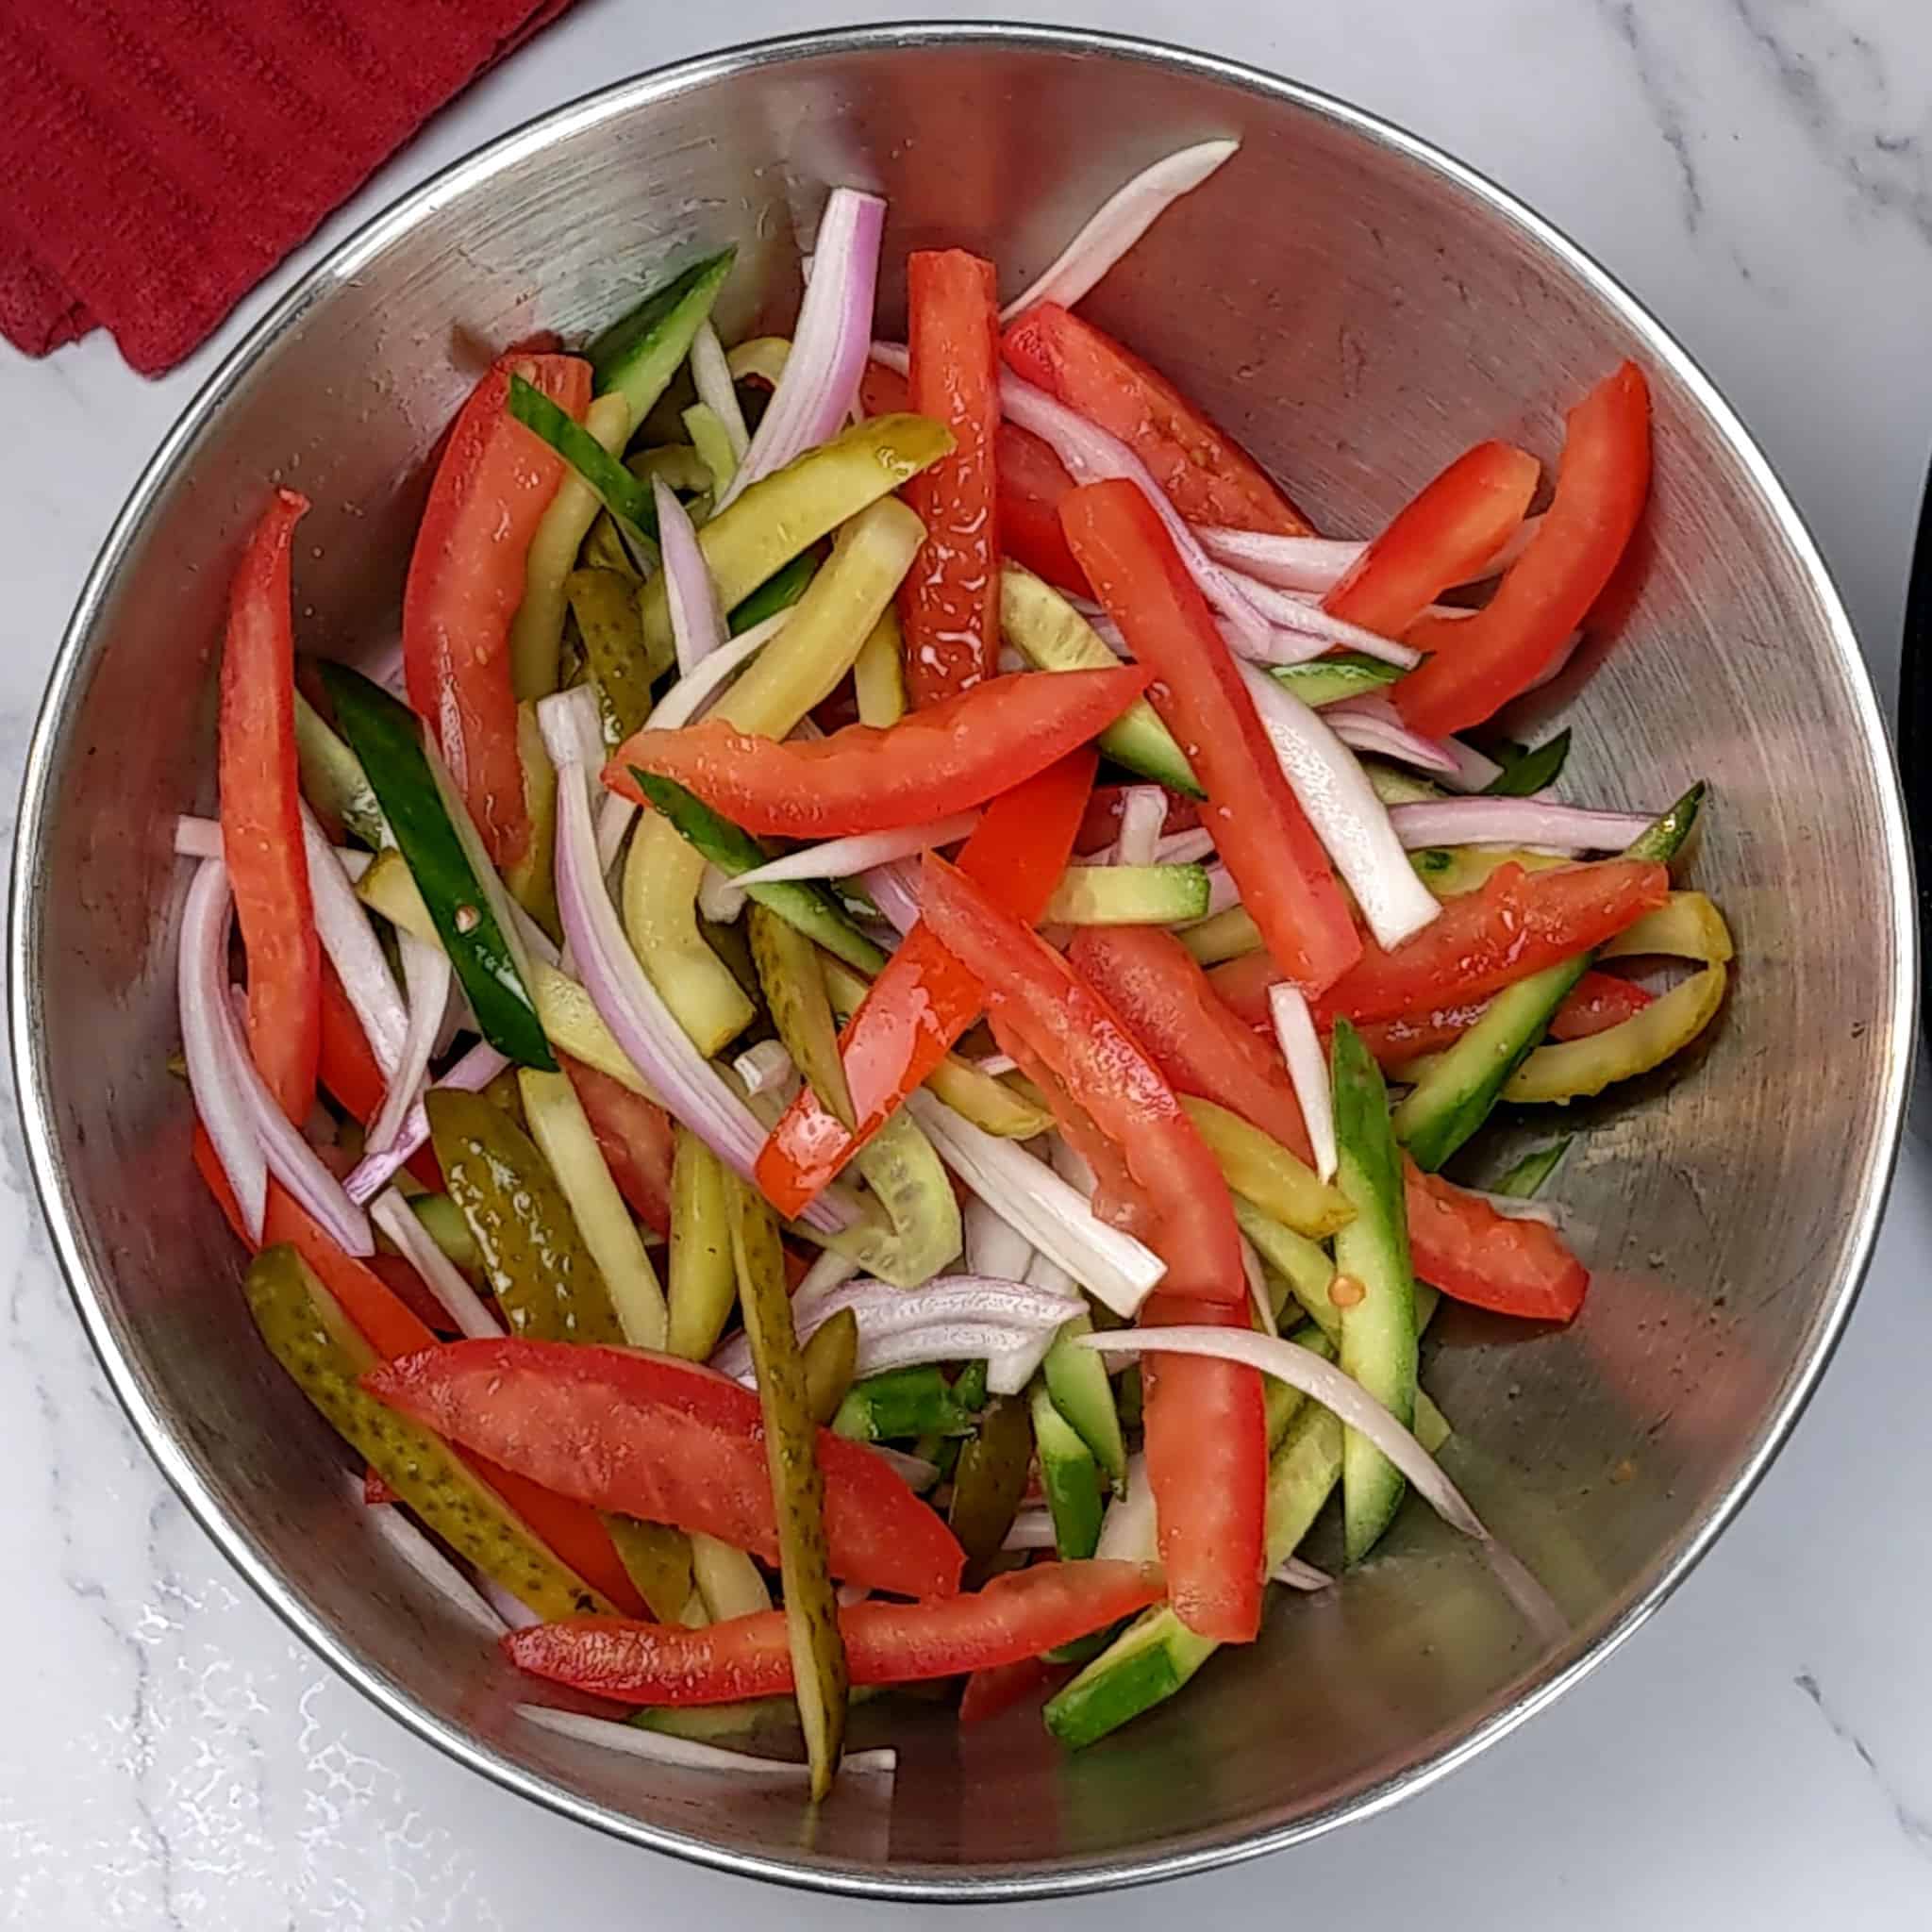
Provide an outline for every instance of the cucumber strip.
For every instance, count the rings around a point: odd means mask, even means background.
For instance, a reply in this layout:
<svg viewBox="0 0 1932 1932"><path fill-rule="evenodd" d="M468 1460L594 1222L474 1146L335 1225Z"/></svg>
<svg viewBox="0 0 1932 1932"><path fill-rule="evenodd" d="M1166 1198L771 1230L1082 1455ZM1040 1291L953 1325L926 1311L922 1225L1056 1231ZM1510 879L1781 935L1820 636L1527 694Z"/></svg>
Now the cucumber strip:
<svg viewBox="0 0 1932 1932"><path fill-rule="evenodd" d="M1045 1383L1036 1381L1028 1400L1041 1482L1054 1528L1057 1551L1063 1561L1091 1557L1099 1541L1103 1512L1100 1474L1096 1458L1078 1432L1060 1414Z"/></svg>
<svg viewBox="0 0 1932 1932"><path fill-rule="evenodd" d="M522 376L510 376L508 412L563 458L614 522L640 571L656 566L658 524L653 495L590 431Z"/></svg>
<svg viewBox="0 0 1932 1932"><path fill-rule="evenodd" d="M316 1410L437 1537L546 1621L579 1614L615 1615L615 1607L552 1554L514 1511L437 1437L382 1405L359 1387L359 1377L378 1361L375 1352L293 1247L264 1249L250 1265L244 1283L248 1307L264 1341Z"/></svg>
<svg viewBox="0 0 1932 1932"><path fill-rule="evenodd" d="M975 1402L962 1374L959 1383L948 1385L937 1365L926 1364L881 1373L852 1384L831 1425L836 1433L864 1442L909 1441L922 1437L953 1438L970 1436L977 1423L976 1409L984 1401L983 1390Z"/></svg>
<svg viewBox="0 0 1932 1932"><path fill-rule="evenodd" d="M1145 1612L1046 1704L1043 1714L1048 1731L1067 1749L1084 1748L1177 1692L1220 1645L1187 1629L1170 1607L1162 1605ZM1296 1416L1270 1464L1267 1498L1267 1564L1271 1570L1294 1552L1339 1480L1342 1458L1341 1427L1328 1411L1309 1403Z"/></svg>
<svg viewBox="0 0 1932 1932"><path fill-rule="evenodd" d="M821 560L815 552L808 550L778 569L729 610L726 626L733 637L741 635L797 603L820 569Z"/></svg>
<svg viewBox="0 0 1932 1932"><path fill-rule="evenodd" d="M729 247L693 263L649 291L636 307L595 337L586 350L597 391L621 392L630 407L632 423L641 425L687 357L699 326L708 316L735 260L736 249Z"/></svg>
<svg viewBox="0 0 1932 1932"><path fill-rule="evenodd" d="M691 1535L692 1574L708 1621L718 1622L766 1611L772 1607L772 1597L762 1573L747 1553L700 1531Z"/></svg>
<svg viewBox="0 0 1932 1932"><path fill-rule="evenodd" d="M1001 627L1007 641L1039 669L1048 671L1117 668L1121 660L1099 635L1058 591L1025 570L1008 564L1001 574ZM1138 700L1097 739L1102 751L1117 763L1185 795L1199 797L1206 795L1177 743L1146 699Z"/></svg>
<svg viewBox="0 0 1932 1932"><path fill-rule="evenodd" d="M600 498L580 475L566 473L542 516L526 555L524 593L510 626L508 644L513 691L518 699L534 701L558 690L559 657L567 606L566 582L600 507ZM595 398L586 414L582 429L613 459L628 438L632 421L627 402L620 393Z"/></svg>
<svg viewBox="0 0 1932 1932"><path fill-rule="evenodd" d="M459 1208L447 1193L422 1191L408 1197L409 1208L446 1257L475 1284L482 1279L481 1257Z"/></svg>
<svg viewBox="0 0 1932 1932"><path fill-rule="evenodd" d="M853 667L855 694L861 724L884 729L899 722L907 710L901 631L895 611L889 606L863 642Z"/></svg>
<svg viewBox="0 0 1932 1932"><path fill-rule="evenodd" d="M1238 1115L1196 1096L1183 1095L1180 1103L1221 1167L1230 1189L1275 1221L1311 1239L1326 1238L1347 1224L1354 1212L1347 1198L1338 1188L1323 1183L1312 1168Z"/></svg>
<svg viewBox="0 0 1932 1932"><path fill-rule="evenodd" d="M1379 691L1402 676L1401 668L1357 653L1342 653L1294 664L1271 667L1268 675L1312 708Z"/></svg>
<svg viewBox="0 0 1932 1932"><path fill-rule="evenodd" d="M511 1060L545 1071L557 1070L528 991L529 962L505 890L434 747L414 713L369 679L341 665L326 664L322 674L348 742L362 764L430 916L438 941L449 956L485 1039Z"/></svg>
<svg viewBox="0 0 1932 1932"><path fill-rule="evenodd" d="M883 969L888 956L859 930L828 890L812 881L782 881L747 888L747 896L858 971L873 975ZM653 807L707 860L732 876L764 863L771 856L758 841L675 782L632 768L632 774Z"/></svg>
<svg viewBox="0 0 1932 1932"><path fill-rule="evenodd" d="M542 960L532 960L530 986L537 1011L546 1035L557 1049L594 1068L644 1098L658 1101L657 1095L638 1072L597 1010L585 988L576 980Z"/></svg>
<svg viewBox="0 0 1932 1932"><path fill-rule="evenodd" d="M294 723L301 788L312 807L325 818L332 818L372 850L380 853L394 846L395 841L380 805L358 757L296 689L294 695Z"/></svg>
<svg viewBox="0 0 1932 1932"><path fill-rule="evenodd" d="M1553 784L1561 774L1571 747L1572 732L1567 727L1534 750L1509 741L1479 746L1503 766L1502 773L1484 790L1487 795L1528 797Z"/></svg>
<svg viewBox="0 0 1932 1932"><path fill-rule="evenodd" d="M1341 1311L1335 1307L1329 1292L1335 1273L1334 1265L1319 1244L1268 1215L1248 1200L1236 1193L1233 1202L1238 1226L1269 1266L1286 1280L1296 1302L1326 1336L1339 1339L1341 1331Z"/></svg>
<svg viewBox="0 0 1932 1932"><path fill-rule="evenodd" d="M1440 801L1451 795L1442 788L1402 768L1382 763L1374 759L1363 759L1363 768L1378 799L1385 805Z"/></svg>
<svg viewBox="0 0 1932 1932"><path fill-rule="evenodd" d="M557 816L557 776L536 716L535 703L525 698L517 707L517 740L530 836L523 857L501 874L508 891L555 946L561 943L561 927L555 891L554 859Z"/></svg>
<svg viewBox="0 0 1932 1932"><path fill-rule="evenodd" d="M869 1190L871 1203L885 1214L886 1226L864 1222L839 1233L821 1235L799 1229L857 1263L862 1271L900 1288L917 1288L957 1258L963 1248L963 1223L958 1202L941 1158L917 1123L903 1109L887 1120L853 1160L853 1167Z"/></svg>
<svg viewBox="0 0 1932 1932"><path fill-rule="evenodd" d="M1331 1052L1340 1186L1357 1213L1335 1237L1337 1276L1350 1276L1356 1291L1346 1300L1329 1294L1341 1312L1340 1367L1408 1428L1413 1424L1418 1365L1415 1286L1408 1249L1402 1162L1390 1121L1384 1078L1353 1025L1344 1019L1336 1024ZM1343 1455L1344 1540L1347 1561L1359 1561L1386 1530L1401 1502L1407 1484L1393 1463L1366 1438L1347 1430Z"/></svg>
<svg viewBox="0 0 1932 1932"><path fill-rule="evenodd" d="M737 462L724 422L708 404L699 403L683 411L682 420L691 442L708 473L713 499L722 496L736 474Z"/></svg>
<svg viewBox="0 0 1932 1932"><path fill-rule="evenodd" d="M822 1799L830 1789L842 1747L849 1679L824 1532L824 1486L786 1279L778 1224L769 1205L754 1188L732 1174L726 1180L734 1261L745 1329L757 1373L770 1480L776 1515L784 1598L796 1699L806 1740L813 1800Z"/></svg>
<svg viewBox="0 0 1932 1932"><path fill-rule="evenodd" d="M1061 874L1042 914L1042 924L1099 925L1121 924L1173 925L1201 920L1208 912L1210 885L1205 865L1186 863L1139 866L1072 865Z"/></svg>
<svg viewBox="0 0 1932 1932"><path fill-rule="evenodd" d="M721 607L734 610L786 564L951 450L951 434L932 420L913 415L889 415L867 420L754 484L698 530L699 544L717 587ZM671 640L667 592L659 576L640 592L646 642L656 647ZM876 620L876 610L857 632L860 640ZM746 720L736 720L743 729L758 728Z"/></svg>
<svg viewBox="0 0 1932 1932"><path fill-rule="evenodd" d="M633 475L648 487L659 478L681 496L691 498L710 491L712 480L710 471L698 451L691 443L673 443L650 447L625 458L625 466Z"/></svg>
<svg viewBox="0 0 1932 1932"><path fill-rule="evenodd" d="M550 1166L573 1213L585 1244L603 1277L625 1341L632 1347L661 1351L666 1345L668 1311L657 1275L628 1208L614 1181L570 1078L564 1074L543 1074L524 1068L517 1076L530 1133Z"/></svg>
<svg viewBox="0 0 1932 1932"><path fill-rule="evenodd" d="M692 1360L706 1360L715 1348L737 1297L725 1185L727 1171L704 1142L680 1124L675 1128L670 1208L667 1347L670 1353Z"/></svg>
<svg viewBox="0 0 1932 1932"><path fill-rule="evenodd" d="M1176 935L1197 963L1207 968L1261 950L1263 941L1257 926L1244 906L1235 906L1203 920Z"/></svg>
<svg viewBox="0 0 1932 1932"><path fill-rule="evenodd" d="M1479 846L1453 846L1420 849L1409 854L1411 867L1438 899L1445 899L1478 889L1503 864L1515 864L1529 872L1555 868L1574 862L1567 856L1541 854L1520 849Z"/></svg>
<svg viewBox="0 0 1932 1932"><path fill-rule="evenodd" d="M775 390L784 371L791 348L791 340L778 335L746 339L727 351L726 364L734 384L754 378Z"/></svg>
<svg viewBox="0 0 1932 1932"><path fill-rule="evenodd" d="M1077 1432L1117 1494L1123 1491L1126 1472L1126 1453L1118 1409L1103 1358L1091 1350L1076 1345L1079 1337L1093 1332L1091 1317L1081 1314L1062 1326L1042 1363L1041 1374L1057 1412Z"/></svg>
<svg viewBox="0 0 1932 1932"><path fill-rule="evenodd" d="M1549 1145L1527 1154L1492 1184L1491 1191L1511 1197L1533 1198L1560 1162L1576 1137L1567 1135Z"/></svg>
<svg viewBox="0 0 1932 1932"><path fill-rule="evenodd" d="M1476 1024L1424 1068L1395 1113L1395 1133L1424 1171L1438 1171L1485 1121L1547 1029L1557 1009L1597 956L1593 952L1582 954L1512 985L1497 994ZM1702 808L1707 786L1700 780L1628 848L1625 857L1669 864L1689 838ZM1712 1001L1699 1024L1707 1024L1717 1006Z"/></svg>

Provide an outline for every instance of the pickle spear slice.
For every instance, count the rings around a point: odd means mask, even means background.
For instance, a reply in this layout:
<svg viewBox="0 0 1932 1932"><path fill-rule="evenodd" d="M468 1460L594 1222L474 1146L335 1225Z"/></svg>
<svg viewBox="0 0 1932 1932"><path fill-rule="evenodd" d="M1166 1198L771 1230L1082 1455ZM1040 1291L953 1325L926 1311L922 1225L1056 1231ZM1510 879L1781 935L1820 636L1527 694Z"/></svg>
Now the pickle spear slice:
<svg viewBox="0 0 1932 1932"><path fill-rule="evenodd" d="M258 1254L247 1273L245 1290L250 1310L267 1346L322 1415L428 1528L463 1557L547 1621L585 1613L618 1614L610 1603L556 1557L497 1494L484 1484L443 1441L362 1391L358 1377L378 1358L293 1247L277 1246Z"/></svg>
<svg viewBox="0 0 1932 1932"><path fill-rule="evenodd" d="M816 1803L828 1793L841 1754L849 1677L824 1530L824 1481L815 1457L815 1431L808 1407L806 1377L793 1325L776 1220L767 1202L734 1174L726 1179L732 1248L743 1318L757 1373L778 1532L781 1570L797 1700Z"/></svg>

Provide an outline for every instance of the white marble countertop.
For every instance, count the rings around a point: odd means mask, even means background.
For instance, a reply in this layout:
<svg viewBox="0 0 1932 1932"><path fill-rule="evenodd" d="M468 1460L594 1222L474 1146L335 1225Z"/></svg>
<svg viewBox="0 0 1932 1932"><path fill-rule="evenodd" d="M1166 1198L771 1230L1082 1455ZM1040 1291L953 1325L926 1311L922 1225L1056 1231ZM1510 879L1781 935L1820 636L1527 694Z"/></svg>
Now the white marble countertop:
<svg viewBox="0 0 1932 1932"><path fill-rule="evenodd" d="M1694 1577L1648 1627L1560 1705L1398 1812L1267 1862L1159 1890L984 1915L977 1923L1124 1927L1259 1917L1391 1928L1425 1914L1443 1925L1921 1928L1932 1923L1932 1544L1924 1535L1932 1320L1922 1258L1932 1237L1932 1151L1911 1138L1865 1297L1824 1388L1761 1491ZM0 1924L41 1928L508 1928L696 1923L812 1927L940 1916L774 1894L621 1846L519 1803L409 1738L296 1646L186 1516L122 1421L72 1316L32 1206L8 1103L0 1134L0 1395L12 1478L0 1492L0 1645L13 1660L0 1759ZM1273 0L1108 0L1107 24L1251 60L1353 99L1445 144L1540 207L1632 286L1701 358L1758 435L1818 533L1889 694L1915 510L1932 438L1932 12L1918 0L1350 0L1346 6L1280 6ZM0 768L16 771L55 641L95 547L147 454L216 358L318 250L423 175L529 115L629 72L808 22L782 0L729 0L697 14L640 0L590 0L440 119L186 368L153 386L132 376L100 337L34 364L0 348L0 411L15 439L0 485L0 563L11 612L0 672ZM841 1L823 18L891 19L905 0ZM1024 0L958 5L954 12L1048 16Z"/></svg>

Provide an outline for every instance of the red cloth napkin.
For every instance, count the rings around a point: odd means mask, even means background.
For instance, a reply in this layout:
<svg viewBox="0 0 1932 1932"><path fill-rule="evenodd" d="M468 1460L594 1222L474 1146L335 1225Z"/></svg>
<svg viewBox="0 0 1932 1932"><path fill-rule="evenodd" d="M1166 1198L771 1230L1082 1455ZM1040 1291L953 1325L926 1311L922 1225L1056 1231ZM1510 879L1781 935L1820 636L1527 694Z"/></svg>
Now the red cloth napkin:
<svg viewBox="0 0 1932 1932"><path fill-rule="evenodd" d="M98 325L108 328L135 370L159 375L199 345L244 294L451 96L567 7L571 0L4 0L0 18L0 331L29 355L42 355Z"/></svg>

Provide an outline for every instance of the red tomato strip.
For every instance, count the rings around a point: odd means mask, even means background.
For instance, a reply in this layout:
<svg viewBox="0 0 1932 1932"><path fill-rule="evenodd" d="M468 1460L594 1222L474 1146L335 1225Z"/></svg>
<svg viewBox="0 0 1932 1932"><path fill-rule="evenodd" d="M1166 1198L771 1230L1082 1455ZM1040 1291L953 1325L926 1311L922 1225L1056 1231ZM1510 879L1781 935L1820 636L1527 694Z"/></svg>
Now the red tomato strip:
<svg viewBox="0 0 1932 1932"><path fill-rule="evenodd" d="M458 414L437 471L413 549L405 591L402 630L408 701L429 724L493 861L502 869L524 858L530 837L508 654L508 630L524 593L528 545L566 468L563 460L507 412L510 376L521 375L572 415L581 417L591 399L590 365L572 356L511 354L498 359Z"/></svg>
<svg viewBox="0 0 1932 1932"><path fill-rule="evenodd" d="M1643 510L1652 469L1648 383L1636 364L1626 361L1572 410L1553 501L1531 542L1476 617L1452 623L1424 619L1411 629L1407 641L1432 655L1391 689L1406 724L1424 734L1442 735L1476 725L1538 681L1606 588Z"/></svg>
<svg viewBox="0 0 1932 1932"><path fill-rule="evenodd" d="M1002 344L1006 360L1018 374L1129 445L1155 476L1180 514L1189 522L1294 536L1314 534L1312 526L1251 458L1154 370L1099 330L1057 303L1032 307L1008 328Z"/></svg>
<svg viewBox="0 0 1932 1932"><path fill-rule="evenodd" d="M293 708L294 676L291 555L294 527L308 507L307 498L278 490L254 530L231 587L222 667L218 743L220 807L224 848L247 960L249 1044L255 1062L274 1097L291 1122L301 1125L313 1104L320 1041L321 960L304 848Z"/></svg>
<svg viewBox="0 0 1932 1932"><path fill-rule="evenodd" d="M983 889L931 852L922 861L923 918L943 947L984 982L1001 1038L1020 1042L1056 1076L1048 1096L1064 1107L1064 1095L1120 1155L1136 1199L1131 1223L1168 1265L1162 1287L1167 1297L1241 1304L1248 1291L1228 1189L1214 1159L1160 1071L1108 1005L1064 958L1025 924L996 906Z"/></svg>
<svg viewBox="0 0 1932 1932"><path fill-rule="evenodd" d="M270 1179L263 1245L289 1243L296 1248L376 1354L388 1359L436 1347L436 1337L423 1321L373 1269L346 1255L275 1181ZM550 1550L626 1615L648 1614L603 1524L592 1511L471 1455L467 1459ZM197 1121L193 1142L194 1161L244 1247L250 1243L212 1145Z"/></svg>
<svg viewBox="0 0 1932 1932"><path fill-rule="evenodd" d="M1489 1002L1476 1001L1408 1015L1391 1021L1361 1023L1357 1031L1385 1071L1450 1046L1482 1017ZM1551 1038L1563 1041L1589 1037L1637 1014L1654 997L1639 983L1593 970L1583 976L1553 1018L1549 1030Z"/></svg>
<svg viewBox="0 0 1932 1932"><path fill-rule="evenodd" d="M671 1173L674 1144L672 1124L664 1109L600 1071L559 1052L558 1062L570 1078L616 1186L633 1211L658 1234L669 1235Z"/></svg>
<svg viewBox="0 0 1932 1932"><path fill-rule="evenodd" d="M857 1125L850 1131L805 1088L787 1110L760 1151L755 1177L779 1212L795 1217L933 1071L983 1008L980 981L941 947L923 920L906 937L841 1035L841 1049ZM960 870L977 881L1005 909L1027 923L1037 921L1066 865L1098 759L1091 749L1075 753L992 802L958 858Z"/></svg>
<svg viewBox="0 0 1932 1932"><path fill-rule="evenodd" d="M1586 974L1553 1017L1549 1031L1551 1038L1560 1041L1589 1038L1637 1015L1656 997L1640 984L1618 975L1592 970Z"/></svg>
<svg viewBox="0 0 1932 1932"><path fill-rule="evenodd" d="M1089 595L1087 581L1066 542L1058 519L1059 503L1075 486L1056 453L1043 440L1013 424L1001 422L995 435L996 510L1001 548L1008 558L1066 591ZM860 384L860 406L868 416L906 412L911 408L908 379L881 364L869 361Z"/></svg>
<svg viewBox="0 0 1932 1932"><path fill-rule="evenodd" d="M863 1686L921 1681L1014 1664L1108 1625L1159 1600L1164 1587L1158 1567L1106 1559L1047 1564L998 1577L980 1591L922 1604L860 1603L839 1613L851 1683ZM790 1693L794 1682L786 1612L774 1608L693 1630L577 1617L508 1634L502 1641L508 1657L525 1671L621 1702L654 1705L699 1705Z"/></svg>
<svg viewBox="0 0 1932 1932"><path fill-rule="evenodd" d="M1028 1657L1008 1664L990 1666L974 1671L968 1678L961 1699L958 1716L962 1727L990 1721L1019 1704L1036 1698L1071 1674L1072 1666L1055 1665L1041 1657Z"/></svg>
<svg viewBox="0 0 1932 1932"><path fill-rule="evenodd" d="M1208 1099L1236 1113L1306 1161L1312 1158L1305 1123L1291 1082L1277 1053L1219 1000L1198 965L1172 935L1150 928L1088 928L1075 937L1072 957L1147 1047L1177 1091ZM1580 1300L1589 1276L1554 1231L1534 1223L1507 1219L1485 1202L1405 1162L1410 1245L1417 1274L1457 1299L1538 1316Z"/></svg>
<svg viewBox="0 0 1932 1932"><path fill-rule="evenodd" d="M1157 1515L1159 1550L1174 1611L1186 1626L1203 1636L1228 1642L1250 1642L1257 1633L1262 1597L1268 1448L1263 1387L1259 1372L1246 1365L1201 1357L1151 1355L1143 1357L1144 1450ZM1211 1307L1161 1291L1143 1304L1137 1324L1143 1328L1207 1322L1239 1327L1250 1325L1245 1306Z"/></svg>
<svg viewBox="0 0 1932 1932"><path fill-rule="evenodd" d="M907 264L910 408L948 426L955 447L906 485L905 496L928 531L898 596L907 691L915 710L936 704L994 675L998 647L1000 536L995 475L996 441L1000 419L997 297L993 264L960 250L912 252Z"/></svg>
<svg viewBox="0 0 1932 1932"><path fill-rule="evenodd" d="M1664 902L1670 886L1667 867L1647 860L1613 859L1529 873L1514 862L1501 866L1475 891L1447 899L1438 920L1392 952L1366 940L1359 963L1313 1003L1318 1024L1343 1014L1358 1025L1488 998L1514 982L1596 946ZM1267 989L1286 975L1263 951L1229 961L1208 974L1215 991L1248 1025L1269 1026Z"/></svg>
<svg viewBox="0 0 1932 1932"><path fill-rule="evenodd" d="M1535 492L1541 468L1534 458L1511 445L1492 441L1478 444L1448 466L1372 541L1354 567L1323 600L1327 611L1380 635L1399 639L1444 590L1471 581L1517 529Z"/></svg>
<svg viewBox="0 0 1932 1932"><path fill-rule="evenodd" d="M642 804L633 767L675 780L749 833L813 840L895 829L977 807L1040 773L1097 735L1146 690L1148 673L1136 665L1053 674L1013 674L975 685L883 728L855 724L818 741L776 741L712 719L674 731L643 727L616 750L605 771L606 785Z"/></svg>
<svg viewBox="0 0 1932 1932"><path fill-rule="evenodd" d="M696 1364L640 1351L507 1338L455 1342L391 1362L363 1377L369 1391L415 1421L563 1496L713 1537L777 1563L778 1535L757 1394ZM942 1521L868 1449L821 1429L816 1451L825 1482L825 1530L834 1574L870 1588L913 1596L947 1595L958 1589L964 1555Z"/></svg>
<svg viewBox="0 0 1932 1932"><path fill-rule="evenodd" d="M1201 593L1151 506L1137 486L1118 479L1083 487L1067 499L1061 514L1070 542L1137 658L1155 675L1147 694L1209 795L1201 816L1271 951L1289 976L1313 997L1344 974L1361 955L1361 942L1322 846L1287 781L1240 674Z"/></svg>

